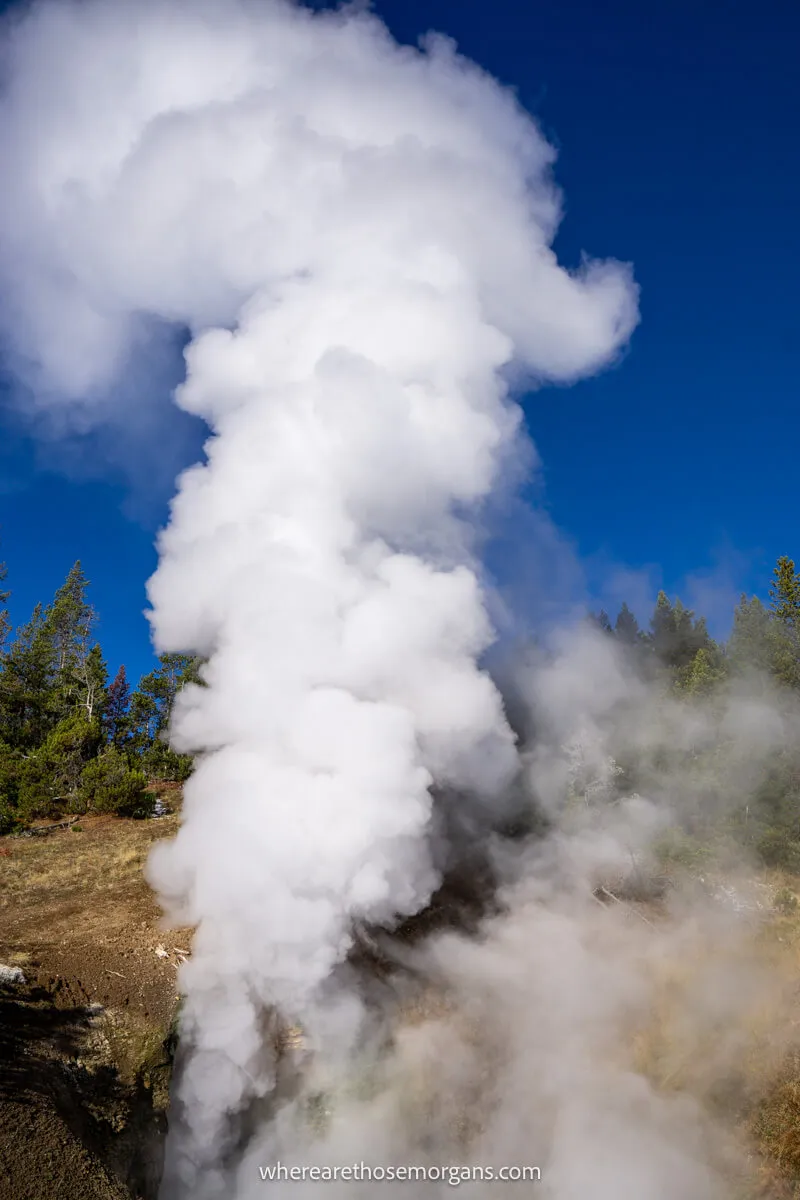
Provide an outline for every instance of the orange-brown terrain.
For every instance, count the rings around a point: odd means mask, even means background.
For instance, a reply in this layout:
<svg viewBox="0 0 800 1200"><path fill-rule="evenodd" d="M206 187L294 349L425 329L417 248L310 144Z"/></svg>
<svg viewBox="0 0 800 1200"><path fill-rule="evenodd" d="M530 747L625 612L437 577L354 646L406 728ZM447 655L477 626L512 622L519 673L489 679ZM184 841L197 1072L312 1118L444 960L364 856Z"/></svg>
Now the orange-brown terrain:
<svg viewBox="0 0 800 1200"><path fill-rule="evenodd" d="M163 931L159 909L141 871L153 842L175 834L179 818L175 812L158 819L137 821L91 816L42 836L0 838L0 964L22 969L25 983L0 983L0 1199L12 1200L152 1200L158 1183L171 1069L171 1033L177 1010L176 976L182 953L189 950L190 931Z"/></svg>
<svg viewBox="0 0 800 1200"><path fill-rule="evenodd" d="M172 811L157 819L137 821L91 815L41 836L0 837L0 965L21 970L25 981L0 981L0 1200L155 1200L161 1171L179 998L176 985L179 964L190 948L191 930L164 930L158 905L141 872L154 841L175 835L179 821L179 789L163 787L163 797ZM754 1174L741 1196L751 1200L798 1200L800 1196L800 1056L790 1029L784 1028L777 1041L792 1048L777 1071L743 1067L752 1084L750 1097L734 1118L741 1137L751 1143ZM763 948L787 982L800 978L800 914L795 879L772 872L767 883L780 902L764 919ZM652 1031L645 1031L635 1049L639 1068L659 1086L677 1086L674 1056L656 1012ZM800 1026L800 1010L792 1004L780 1023ZM664 1062L672 1063L665 1083ZM404 1020L414 1021L413 1005Z"/></svg>

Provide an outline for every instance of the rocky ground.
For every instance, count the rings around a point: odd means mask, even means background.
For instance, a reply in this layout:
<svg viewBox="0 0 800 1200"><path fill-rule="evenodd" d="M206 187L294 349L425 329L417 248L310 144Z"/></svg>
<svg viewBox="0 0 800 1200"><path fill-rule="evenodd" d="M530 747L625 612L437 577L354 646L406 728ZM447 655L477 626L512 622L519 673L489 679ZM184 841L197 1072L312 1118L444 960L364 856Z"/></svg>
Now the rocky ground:
<svg viewBox="0 0 800 1200"><path fill-rule="evenodd" d="M104 817L87 818L39 837L0 837L0 1200L155 1200L160 1179L179 998L176 985L181 960L190 948L191 930L164 930L158 906L141 873L152 843L177 832L179 793L165 788L166 816L141 822ZM736 1118L741 1137L751 1142L757 1181L747 1200L800 1200L800 1032L800 934L800 887L796 878L767 873L744 888L698 873L695 883L724 904L753 911L763 950L795 999L780 1017L779 1041L791 1051L768 1077L760 1072L754 1094ZM424 936L432 920L447 923L450 902L462 925L474 897L451 887L431 910L403 931L407 937ZM628 895L621 886L598 896L598 903L627 906L632 920L658 921L658 898ZM379 980L387 969L377 944L364 937L354 957L370 977ZM651 1045L642 1043L642 1071L659 1081L664 1038L656 1028Z"/></svg>
<svg viewBox="0 0 800 1200"><path fill-rule="evenodd" d="M189 944L190 931L164 931L157 905L142 876L142 866L155 839L175 834L179 816L171 812L157 820L138 822L91 816L65 829L30 838L0 838L0 963L12 970L0 973L0 1200L153 1200L160 1174L176 1010L178 965Z"/></svg>

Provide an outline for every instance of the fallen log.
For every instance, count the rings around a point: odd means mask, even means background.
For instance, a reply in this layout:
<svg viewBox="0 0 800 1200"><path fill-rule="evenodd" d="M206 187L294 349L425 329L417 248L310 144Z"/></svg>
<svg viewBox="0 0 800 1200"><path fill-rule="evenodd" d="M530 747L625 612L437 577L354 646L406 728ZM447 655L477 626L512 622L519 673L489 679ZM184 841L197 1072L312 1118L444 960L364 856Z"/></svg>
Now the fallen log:
<svg viewBox="0 0 800 1200"><path fill-rule="evenodd" d="M44 826L31 827L18 833L11 835L15 837L22 837L45 836L58 830L67 828L74 824L81 819L77 814L61 822Z"/></svg>

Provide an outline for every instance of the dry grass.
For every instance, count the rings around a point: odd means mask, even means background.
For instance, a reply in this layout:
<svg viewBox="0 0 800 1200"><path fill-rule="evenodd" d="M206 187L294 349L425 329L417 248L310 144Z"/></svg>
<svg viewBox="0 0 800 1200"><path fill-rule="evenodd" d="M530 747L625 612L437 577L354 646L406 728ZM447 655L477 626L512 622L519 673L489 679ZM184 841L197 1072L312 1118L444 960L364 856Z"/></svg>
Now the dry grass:
<svg viewBox="0 0 800 1200"><path fill-rule="evenodd" d="M30 838L0 837L0 961L22 968L26 984L4 995L5 1075L0 1088L0 1196L19 1197L57 1196L66 1200L117 1200L140 1192L141 1162L158 1151L158 1139L168 1106L171 1068L169 1035L178 1003L176 955L161 957L156 950L174 940L161 927L161 912L141 872L154 841L175 835L180 818L173 816L137 822L109 817L81 817L79 832L73 827ZM176 945L191 946L189 931L173 934ZM130 1190L120 1180L137 1180Z"/></svg>
<svg viewBox="0 0 800 1200"><path fill-rule="evenodd" d="M66 895L91 903L97 900L98 893L109 892L133 886L147 888L140 871L154 842L159 838L173 836L177 829L178 817L172 814L157 821L132 821L109 817L82 818L80 832L68 829L46 837L6 839L12 854L0 860L0 910L21 904L27 907L60 905Z"/></svg>
<svg viewBox="0 0 800 1200"><path fill-rule="evenodd" d="M159 916L155 902L143 875L143 867L155 840L176 834L179 818L175 814L153 821L133 821L110 817L83 818L80 833L68 829L40 838L4 839L11 842L11 856L0 859L0 948L7 957L35 954L36 949L62 941L71 942L78 929L83 937L95 935L99 942L136 924L157 922Z"/></svg>
<svg viewBox="0 0 800 1200"><path fill-rule="evenodd" d="M0 857L0 961L22 967L28 979L57 992L62 1003L98 1003L107 1008L124 1009L131 1022L140 1019L161 1031L168 1025L177 999L177 957L160 958L155 949L162 943L190 947L192 932L183 930L170 935L163 932L161 912L142 872L153 843L176 834L180 816L176 813L154 820L134 821L106 816L81 818L79 833L67 828L44 837L0 839L11 854Z"/></svg>
<svg viewBox="0 0 800 1200"><path fill-rule="evenodd" d="M187 930L165 935L160 923L161 914L141 872L154 841L176 834L180 817L173 815L158 820L135 822L108 817L82 818L82 831L63 830L42 838L0 840L11 855L0 856L0 961L54 978L77 979L85 996L106 1006L103 1031L122 1076L132 1078L152 1055L158 1056L176 1004L176 960L164 960L155 953L158 943L189 947L191 935ZM629 1049L635 1066L663 1090L688 1090L751 1143L760 1168L748 1199L800 1200L800 882L775 870L763 878L781 902L755 934L744 961L730 964L732 980L755 965L767 968L776 984L772 1002L754 1004L734 1031L685 1021L685 1013L693 1011L695 988L711 957L724 957L724 947L712 944L682 945L671 959L660 961L650 1020L633 1034ZM418 1026L447 1017L448 1004L436 995L419 997L405 1006L399 1020L411 1038ZM726 1070L715 1070L714 1049L718 1043ZM733 1047L721 1043L733 1033L738 1040Z"/></svg>
<svg viewBox="0 0 800 1200"><path fill-rule="evenodd" d="M787 1175L800 1181L800 1056L794 1054L786 1061L783 1076L777 1080L759 1105L752 1122L753 1132L763 1152L771 1158L779 1169Z"/></svg>
<svg viewBox="0 0 800 1200"><path fill-rule="evenodd" d="M766 911L749 944L731 943L730 951L714 940L681 946L677 955L659 962L654 989L654 1001L649 1021L635 1032L632 1041L633 1064L661 1090L689 1092L728 1129L736 1130L752 1154L751 1165L756 1167L741 1195L752 1200L800 1200L800 881L774 870L762 879L779 902L774 912ZM702 1016L703 977L710 964L720 966L718 987L738 989L760 972L770 986L754 993L752 1005L733 1004L727 1014L724 1005L710 1021Z"/></svg>
<svg viewBox="0 0 800 1200"><path fill-rule="evenodd" d="M762 1159L759 1196L789 1200L800 1200L800 880L772 871L770 881L780 902L780 908L762 930L761 945L771 964L786 981L787 991L794 1002L785 1016L783 1027L775 1032L787 1043L779 1063L762 1082L758 1095L748 1115L748 1130Z"/></svg>

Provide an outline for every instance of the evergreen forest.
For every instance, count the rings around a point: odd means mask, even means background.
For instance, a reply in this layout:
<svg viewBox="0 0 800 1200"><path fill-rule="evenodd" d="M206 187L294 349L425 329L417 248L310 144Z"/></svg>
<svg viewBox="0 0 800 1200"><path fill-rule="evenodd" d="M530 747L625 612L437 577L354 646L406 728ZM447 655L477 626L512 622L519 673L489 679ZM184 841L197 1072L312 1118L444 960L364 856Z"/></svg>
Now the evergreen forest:
<svg viewBox="0 0 800 1200"><path fill-rule="evenodd" d="M188 682L198 682L198 659L167 653L133 688L122 665L111 679L103 651L95 636L98 617L89 600L89 585L80 562L76 562L48 605L37 604L28 621L12 634L8 613L7 567L0 565L0 835L21 830L40 820L55 820L67 814L110 813L139 819L151 815L157 802L153 783L185 780L191 768L191 759L172 750L165 739L176 693Z"/></svg>
<svg viewBox="0 0 800 1200"><path fill-rule="evenodd" d="M0 834L20 832L37 822L58 820L72 814L105 813L140 819L153 815L158 783L184 781L191 771L192 759L171 749L167 737L176 694L189 683L201 684L201 660L187 655L165 654L133 687L122 665L112 677L96 632L98 619L89 599L89 583L78 561L48 604L38 604L25 624L12 631L8 613L7 567L0 565ZM625 603L613 619L605 612L587 615L588 622L613 642L638 675L669 701L711 708L733 688L770 689L771 703L800 712L800 576L792 559L781 556L768 583L768 601L742 596L732 615L731 633L725 642L712 639L704 618L661 592L645 629ZM727 812L762 862L800 873L800 747L787 740L775 751L743 813ZM634 789L643 777L635 761L618 768L619 786ZM717 743L713 768L723 780L725 747Z"/></svg>

